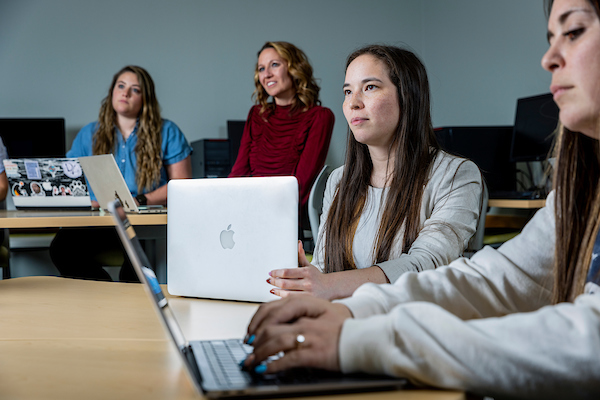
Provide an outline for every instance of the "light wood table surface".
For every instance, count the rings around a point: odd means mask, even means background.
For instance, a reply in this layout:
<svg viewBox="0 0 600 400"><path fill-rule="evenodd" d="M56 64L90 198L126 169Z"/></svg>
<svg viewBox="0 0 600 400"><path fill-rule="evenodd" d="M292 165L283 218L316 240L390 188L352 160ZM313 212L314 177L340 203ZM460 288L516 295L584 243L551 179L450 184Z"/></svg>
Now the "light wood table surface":
<svg viewBox="0 0 600 400"><path fill-rule="evenodd" d="M507 208L522 209L533 209L544 208L546 200L544 199L527 200L513 199L491 199L487 201L489 207Z"/></svg>
<svg viewBox="0 0 600 400"><path fill-rule="evenodd" d="M13 210L0 210L0 228L48 228L71 227L113 226L115 225L110 215L101 211L79 211ZM157 214L127 214L132 225L166 225L167 221L167 213L161 213Z"/></svg>
<svg viewBox="0 0 600 400"><path fill-rule="evenodd" d="M200 398L189 381L176 350L163 329L141 285L134 284L76 280L53 277L28 277L0 281L0 399L185 399ZM167 296L188 340L243 337L248 322L257 308L256 304L183 298ZM408 390L389 392L311 397L311 399L451 400L466 399L462 392L430 390Z"/></svg>

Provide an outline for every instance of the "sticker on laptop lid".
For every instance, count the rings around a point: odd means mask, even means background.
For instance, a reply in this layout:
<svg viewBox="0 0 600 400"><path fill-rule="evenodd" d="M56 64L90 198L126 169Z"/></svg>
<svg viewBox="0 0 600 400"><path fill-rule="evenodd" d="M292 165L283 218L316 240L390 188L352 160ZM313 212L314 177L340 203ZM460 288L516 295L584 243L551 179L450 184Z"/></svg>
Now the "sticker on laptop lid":
<svg viewBox="0 0 600 400"><path fill-rule="evenodd" d="M38 180L42 179L40 168L38 161L30 160L25 160L24 162L27 178L31 180Z"/></svg>
<svg viewBox="0 0 600 400"><path fill-rule="evenodd" d="M69 177L70 178L75 179L81 176L83 172L81 167L79 163L78 162L73 160L69 160L62 163L62 167L65 175Z"/></svg>
<svg viewBox="0 0 600 400"><path fill-rule="evenodd" d="M18 166L16 163L6 160L4 160L4 165L7 176L12 177L19 177L20 175L18 170Z"/></svg>

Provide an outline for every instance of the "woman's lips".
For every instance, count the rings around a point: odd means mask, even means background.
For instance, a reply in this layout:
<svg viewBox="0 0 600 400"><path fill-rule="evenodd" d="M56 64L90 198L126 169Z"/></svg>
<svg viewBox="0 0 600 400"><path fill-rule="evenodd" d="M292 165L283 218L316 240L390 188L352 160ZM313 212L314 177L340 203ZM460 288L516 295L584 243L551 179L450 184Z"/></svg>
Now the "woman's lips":
<svg viewBox="0 0 600 400"><path fill-rule="evenodd" d="M368 120L366 119L368 118L352 118L351 121L351 125L353 125L355 126L360 124Z"/></svg>
<svg viewBox="0 0 600 400"><path fill-rule="evenodd" d="M568 90L572 88L572 86L557 85L553 85L549 88L553 96L554 101L555 101L563 94Z"/></svg>

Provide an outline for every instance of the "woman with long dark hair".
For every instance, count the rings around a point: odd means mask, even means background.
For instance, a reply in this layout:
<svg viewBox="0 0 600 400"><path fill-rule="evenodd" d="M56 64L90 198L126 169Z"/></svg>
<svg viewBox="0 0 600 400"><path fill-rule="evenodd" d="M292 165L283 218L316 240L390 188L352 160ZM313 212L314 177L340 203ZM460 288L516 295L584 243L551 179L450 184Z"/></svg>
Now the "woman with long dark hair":
<svg viewBox="0 0 600 400"><path fill-rule="evenodd" d="M474 163L448 154L441 150L433 131L430 114L429 86L425 67L412 52L395 47L374 45L363 48L350 55L347 62L343 109L349 128L345 165L333 171L326 186L320 230L312 265L308 263L301 248L299 257L301 268L272 271L268 282L277 287L271 291L280 296L304 292L329 299L349 296L361 283L372 282L380 283L395 282L404 272L426 270L447 264L461 255L475 231L481 205L482 183L480 172Z"/></svg>
<svg viewBox="0 0 600 400"><path fill-rule="evenodd" d="M549 3L548 38L550 46L542 60L542 66L552 74L551 91L560 110L560 126L557 140L554 190L547 199L545 208L538 211L519 236L495 250L488 246L469 259L460 259L446 267L418 274L406 273L393 285L364 285L349 298L334 304L308 296L297 296L262 306L249 324L248 339L256 347L244 366L265 374L298 366L311 366L347 372L360 371L405 376L418 383L473 392L498 398L600 399L600 218L600 2L596 0L556 0ZM285 352L283 357L268 364L260 364L270 355Z"/></svg>

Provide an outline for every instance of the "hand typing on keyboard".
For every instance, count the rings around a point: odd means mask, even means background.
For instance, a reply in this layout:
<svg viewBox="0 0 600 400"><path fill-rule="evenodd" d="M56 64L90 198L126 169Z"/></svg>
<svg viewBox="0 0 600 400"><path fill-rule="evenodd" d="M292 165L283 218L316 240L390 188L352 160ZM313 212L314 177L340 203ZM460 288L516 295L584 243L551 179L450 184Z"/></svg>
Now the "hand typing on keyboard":
<svg viewBox="0 0 600 400"><path fill-rule="evenodd" d="M310 367L338 371L339 367L338 346L339 338L343 323L347 318L351 318L351 312L344 306L310 296L292 296L281 300L263 304L256 313L249 325L246 343L254 346L254 350L242 364L246 368L260 374L271 373L299 367ZM279 357L271 358L274 354Z"/></svg>

